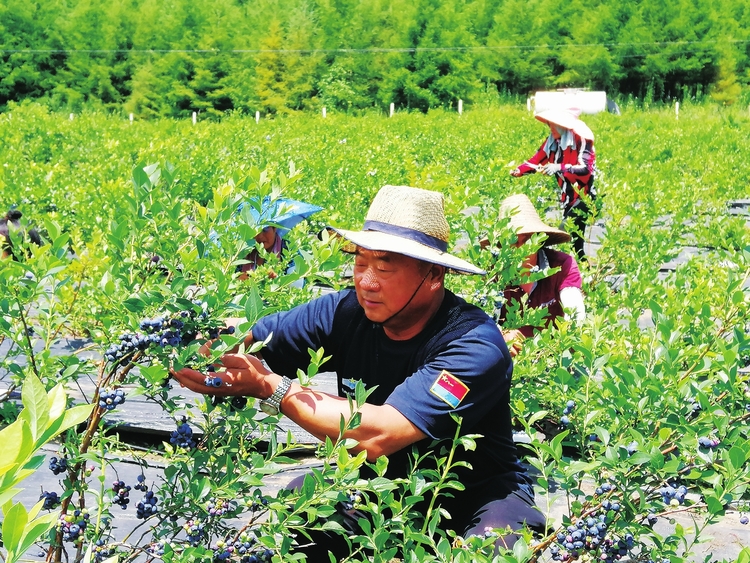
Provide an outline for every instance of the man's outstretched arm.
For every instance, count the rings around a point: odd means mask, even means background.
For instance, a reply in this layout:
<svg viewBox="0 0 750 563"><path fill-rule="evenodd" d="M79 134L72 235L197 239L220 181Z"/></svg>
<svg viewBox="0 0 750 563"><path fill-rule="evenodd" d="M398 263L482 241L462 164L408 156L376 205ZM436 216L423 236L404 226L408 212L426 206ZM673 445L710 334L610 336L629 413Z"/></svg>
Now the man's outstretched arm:
<svg viewBox="0 0 750 563"><path fill-rule="evenodd" d="M282 376L269 371L259 359L251 355L229 354L222 357L223 371L212 372L212 376L222 378L223 386L210 387L205 384L206 375L186 367L172 375L184 386L198 393L226 396L247 396L263 399L269 398L282 380ZM427 437L423 432L391 405L358 405L361 417L359 426L346 432L344 437L357 441L358 445L352 448L353 452L367 451L367 457L371 462L383 455L389 455ZM348 399L304 387L294 381L281 403L281 412L298 425L322 441L327 437L336 440L339 435L341 418L348 419L353 415ZM246 341L246 345L253 343L251 335Z"/></svg>

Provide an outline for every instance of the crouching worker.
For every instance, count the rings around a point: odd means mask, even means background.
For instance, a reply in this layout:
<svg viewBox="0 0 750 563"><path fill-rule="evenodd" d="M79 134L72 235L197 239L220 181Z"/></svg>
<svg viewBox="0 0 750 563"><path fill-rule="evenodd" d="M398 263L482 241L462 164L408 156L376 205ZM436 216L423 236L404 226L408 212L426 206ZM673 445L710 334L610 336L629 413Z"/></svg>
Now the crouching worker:
<svg viewBox="0 0 750 563"><path fill-rule="evenodd" d="M11 231L22 239L27 235L30 241L38 246L42 244L41 238L36 230L32 228L26 232L20 220L23 216L22 212L16 209L10 209L3 218L0 218L0 259L11 258L17 260L18 258L14 250L11 238Z"/></svg>
<svg viewBox="0 0 750 563"><path fill-rule="evenodd" d="M322 210L319 206L300 201L284 198L271 199L265 197L260 212L251 206L248 211L256 224L267 223L258 234L254 237L254 241L257 245L244 259L244 263L237 268L240 273L239 279L247 279L248 272L256 270L260 266L265 264L266 260L259 251L260 246L269 255L275 255L282 263L288 260L283 273L289 273L294 270L294 261L285 256L287 249L287 242L283 237L289 230L312 215ZM269 270L269 276L272 280L278 276L274 270ZM245 206L240 206L239 212Z"/></svg>
<svg viewBox="0 0 750 563"><path fill-rule="evenodd" d="M581 290L582 280L576 260L572 255L550 248L550 246L571 241L570 235L562 230L546 225L541 219L532 203L526 195L518 194L507 198L501 203L500 217L510 217L510 227L516 233L517 239L513 246L522 247L534 234L542 234L546 235L543 245L538 251L527 256L522 263L527 276L530 271L553 268L558 269L548 277L528 283L522 283L503 289L505 302L500 311L499 320L501 327L506 318L509 305L522 302L522 297L527 296L526 307L536 309L546 307L547 311L543 327L549 326L561 318L569 319L567 310L576 322L581 323L585 320L585 306ZM524 340L533 336L534 331L542 327L524 326L517 329L501 330L512 356L516 356L520 352Z"/></svg>
<svg viewBox="0 0 750 563"><path fill-rule="evenodd" d="M507 347L492 318L445 288L445 274L484 274L482 270L448 253L449 230L440 193L410 187L384 186L374 198L361 231L335 229L348 243L345 250L354 254L354 288L328 294L286 312L277 313L259 320L246 340L247 346L274 333L261 355L273 372L267 370L255 356L233 354L223 356L224 370L216 372L226 385L216 388L206 387L204 374L187 368L173 374L186 387L205 394L244 395L261 399L260 408L269 413L280 412L319 439L338 438L341 418L351 418L348 398L356 381L374 390L362 407L359 427L346 431L345 437L357 441L351 452L366 451L370 462L388 455L388 478L407 476L413 447L422 455L430 453L433 440L453 438L457 426L452 414L462 417L461 434L480 434L473 452L458 448L455 455L470 466L454 469L465 490L451 490L452 497L440 496L437 503L452 516L442 522L461 536L485 533L486 528L520 530L524 524L542 530L546 520L535 506L531 480L519 463L512 435L509 399L512 365ZM323 349L332 356L325 368L337 372L338 396L306 388L289 379L309 363L308 349ZM346 540L331 533L299 549L312 561L328 561L328 551L340 559L349 553ZM512 546L518 537L510 532L498 538L498 545ZM351 530L356 534L356 520L350 518Z"/></svg>
<svg viewBox="0 0 750 563"><path fill-rule="evenodd" d="M278 259L283 260L283 254L286 249L286 242L277 231L276 226L265 226L254 238L255 242L262 246L267 253L276 255ZM239 279L246 279L248 276L247 272L256 270L258 266L263 265L266 260L260 254L256 247L245 258L245 263L237 268L241 273ZM268 274L272 279L278 276L272 269Z"/></svg>

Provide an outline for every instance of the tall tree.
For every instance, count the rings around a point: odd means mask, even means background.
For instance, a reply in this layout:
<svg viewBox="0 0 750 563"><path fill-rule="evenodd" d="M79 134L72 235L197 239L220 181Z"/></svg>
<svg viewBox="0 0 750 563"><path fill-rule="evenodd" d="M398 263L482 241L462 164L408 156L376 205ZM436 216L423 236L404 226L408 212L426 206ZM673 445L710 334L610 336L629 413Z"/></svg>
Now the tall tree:
<svg viewBox="0 0 750 563"><path fill-rule="evenodd" d="M56 30L62 44L68 52L64 66L58 73L60 79L53 90L52 96L58 105L75 109L86 103L100 103L109 107L119 107L129 93L129 77L133 74L128 52L132 45L132 29L130 16L133 6L129 0L116 0L106 4L96 0L79 0L68 13L60 14L56 22Z"/></svg>
<svg viewBox="0 0 750 563"><path fill-rule="evenodd" d="M475 13L473 3L458 1L453 6L437 1L423 3L422 10L422 31L414 60L417 83L424 89L430 91L430 107L438 105L455 107L459 99L470 101L482 87L476 65L478 53L474 48L480 46L472 29L472 17Z"/></svg>
<svg viewBox="0 0 750 563"><path fill-rule="evenodd" d="M603 2L598 4L589 5L587 17L578 19L572 28L570 38L565 47L560 49L559 60L564 70L555 78L554 85L561 87L584 87L609 91L614 91L622 73L613 50L613 45L616 40L619 23L618 18L627 7L623 4L617 5ZM580 0L573 4L583 12L584 7Z"/></svg>
<svg viewBox="0 0 750 563"><path fill-rule="evenodd" d="M51 52L47 50L62 47L50 34L61 8L54 4L50 5L22 0L6 0L0 4L0 84L0 109L4 109L9 101L18 101L28 98L40 98L46 96L58 81L57 72L65 64L66 56L63 52Z"/></svg>
<svg viewBox="0 0 750 563"><path fill-rule="evenodd" d="M284 44L282 27L279 20L272 20L268 27L266 36L262 38L259 47L260 51L256 59L256 65L255 96L257 100L259 110L270 113L285 112L287 108L288 90L285 59L281 51Z"/></svg>
<svg viewBox="0 0 750 563"><path fill-rule="evenodd" d="M555 6L545 2L529 3L522 0L509 0L500 6L495 16L495 23L488 37L487 44L491 50L492 59L484 63L491 69L491 79L499 90L526 93L532 90L551 86L554 82L554 78L560 70L556 61L556 52L553 47L562 40L554 31L560 18Z"/></svg>
<svg viewBox="0 0 750 563"><path fill-rule="evenodd" d="M315 94L316 77L322 71L321 67L325 56L319 51L321 43L319 37L319 30L317 16L312 5L303 0L289 14L286 25L287 29L285 45L288 50L285 59L287 95L287 106L294 110L304 109L309 106Z"/></svg>

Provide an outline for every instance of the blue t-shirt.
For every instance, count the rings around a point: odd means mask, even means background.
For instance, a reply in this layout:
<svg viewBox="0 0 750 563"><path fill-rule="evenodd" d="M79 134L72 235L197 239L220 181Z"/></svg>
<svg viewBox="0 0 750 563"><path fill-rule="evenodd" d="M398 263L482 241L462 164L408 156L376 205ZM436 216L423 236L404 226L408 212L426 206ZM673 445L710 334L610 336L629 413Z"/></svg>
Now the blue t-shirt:
<svg viewBox="0 0 750 563"><path fill-rule="evenodd" d="M457 457L471 464L473 469L456 469L458 477L466 487L466 491L452 493L467 506L467 500L501 498L528 480L518 463L512 433L509 399L512 365L506 345L495 323L484 312L448 291L438 312L421 333L409 340L395 341L387 337L381 325L368 321L352 289L324 296L286 312L278 313L261 319L252 330L255 340L263 340L273 331L273 336L267 347L262 350L263 357L275 372L294 377L298 368L305 369L309 363L308 348L316 350L322 346L331 359L323 368L337 372L340 397L350 393L356 381L362 381L368 389L376 388L368 399L371 404L390 404L432 439L453 438L457 425L450 414L462 416L461 434L482 434L476 441L476 450L466 452L459 448ZM408 472L411 447L389 456L389 477L403 476ZM423 454L431 448L431 440L426 439L415 444L417 451Z"/></svg>

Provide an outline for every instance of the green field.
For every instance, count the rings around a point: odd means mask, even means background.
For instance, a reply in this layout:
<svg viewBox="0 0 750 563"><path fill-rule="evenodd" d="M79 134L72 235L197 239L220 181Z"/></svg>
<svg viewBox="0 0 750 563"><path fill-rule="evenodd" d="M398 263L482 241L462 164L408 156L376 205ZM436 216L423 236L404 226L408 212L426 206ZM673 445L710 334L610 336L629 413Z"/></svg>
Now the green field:
<svg viewBox="0 0 750 563"><path fill-rule="evenodd" d="M505 246L496 257L479 248L480 234L500 243L510 235L496 220L498 203L510 193L526 192L541 210L555 211L556 187L547 176L509 177L509 170L535 152L547 131L523 106L476 107L462 115L446 111L348 116L297 115L272 120L231 117L215 122L160 120L131 122L108 114L89 112L69 118L33 104L12 105L0 118L0 211L16 204L47 241L20 261L0 263L0 344L14 343L30 361L21 365L13 355L0 356L2 383L19 387L33 372L47 389L89 373L104 387L130 384L153 394L167 371L156 363L137 376L102 362L48 355L51 344L71 334L89 338L100 353L124 332L137 330L139 320L197 295L218 315L245 313L248 319L309 299L316 284L345 285L346 260L332 243L315 236L324 225L358 228L373 196L383 184L405 184L443 192L455 241L466 241L459 254L497 275L501 285L516 280L518 256ZM695 512L703 523L720 521L728 511L750 512L750 216L730 210L730 203L748 199L750 116L747 109L685 103L677 119L673 107L623 107L622 115L584 116L595 134L601 210L595 257L582 268L589 321L579 328L564 323L529 342L515 362L512 402L516 425L531 437L525 459L539 471L539 494L553 481L570 495L570 518L602 510L602 496L580 490L584 478L617 485L608 497L622 507L609 513L611 538L636 537L629 554L638 560L679 561L698 548L688 529L674 528L672 542L649 525L649 516L668 520L671 512ZM291 248L299 253L296 273L270 280L262 267L245 282L232 275L259 225L239 224L233 214L237 204L280 194L318 204L325 209L289 234ZM210 493L229 500L249 495L254 488L237 477L245 470L272 472L273 456L263 460L242 440L256 424L250 417L207 407L202 425L216 424L220 414L228 432L195 452L168 451L174 485L198 463L214 477L228 456L247 455ZM387 545L422 553L421 561L491 561L485 545L463 550L419 535L409 521L383 523ZM393 506L399 496L356 481L358 461L333 444L323 452L330 476L344 491L354 483L374 502ZM449 287L492 312L497 289L481 278L455 276ZM277 502L272 520L255 524L266 539L306 524ZM66 434L63 441L72 458L99 455L109 440L97 426L84 452L80 434ZM553 535L502 561L548 560ZM666 505L658 489L678 482L690 490L684 504ZM329 490L298 499L304 510L326 505L333 493ZM171 538L175 529L166 518L150 521L159 537ZM205 547L170 555L175 562L205 556ZM559 423L563 408L570 399L577 405L566 428ZM201 505L197 491L184 492L186 513ZM17 417L11 403L2 403L6 423ZM717 448L699 446L705 436L719 441ZM301 290L291 284L301 276L309 281ZM480 211L468 217L460 212L476 205ZM281 561L288 546L274 546Z"/></svg>

